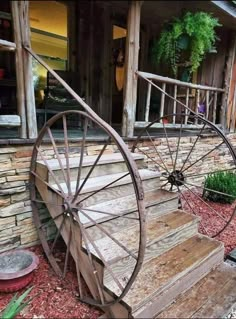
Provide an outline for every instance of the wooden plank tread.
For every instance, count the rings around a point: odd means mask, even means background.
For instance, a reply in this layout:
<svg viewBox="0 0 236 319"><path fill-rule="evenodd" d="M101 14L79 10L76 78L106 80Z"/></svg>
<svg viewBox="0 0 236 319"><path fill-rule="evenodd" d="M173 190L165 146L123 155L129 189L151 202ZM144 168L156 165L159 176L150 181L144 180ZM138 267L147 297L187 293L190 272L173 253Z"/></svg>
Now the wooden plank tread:
<svg viewBox="0 0 236 319"><path fill-rule="evenodd" d="M102 165L112 163L117 163L124 162L124 160L123 156L119 153L114 153L112 154L106 154L102 155L97 165ZM82 166L84 167L88 166L92 166L97 158L98 155L93 155L89 156L84 156ZM51 160L47 160L48 165L49 165L51 170L60 170L61 168L59 163L57 159L49 159ZM69 162L70 168L78 168L79 166L80 157L79 156L77 157L69 158ZM130 153L132 157L135 161L138 160L142 160L146 157L144 155L135 153ZM63 168L66 168L66 160L65 158L61 158L61 163L62 161ZM45 166L44 162L42 161L37 161L37 163L43 166Z"/></svg>
<svg viewBox="0 0 236 319"><path fill-rule="evenodd" d="M137 217L137 204L136 197L133 193L133 195L126 196L116 199L111 200L94 205L85 208L93 210L93 211L87 212L92 219L99 223L110 220L116 218L120 216L124 216L128 214L129 217ZM149 191L145 192L145 200L146 208L153 206L173 200L178 198L178 194L173 192L169 192L165 190L156 189ZM87 218L85 216L81 216L80 219L83 224L87 227L91 226L92 222ZM102 214L95 211L97 210L103 212L112 213L113 215L117 215L117 217L106 214Z"/></svg>
<svg viewBox="0 0 236 319"><path fill-rule="evenodd" d="M195 285L177 298L174 303L158 314L155 318L226 318L233 307L234 309L236 302L236 268L227 263L223 263L212 271Z"/></svg>
<svg viewBox="0 0 236 319"><path fill-rule="evenodd" d="M176 210L168 214L160 216L160 217L151 219L147 221L146 231L147 233L147 240L146 245L147 247L164 238L186 227L190 224L199 222L199 220L196 216L186 213L180 210ZM104 258L109 264L111 264L125 257L130 255L110 238L107 236L94 242ZM137 252L139 245L139 225L138 221L134 221L133 226L128 228L125 228L118 232L112 235L116 240L129 250L133 252ZM93 254L98 258L99 258L91 244L90 249Z"/></svg>
<svg viewBox="0 0 236 319"><path fill-rule="evenodd" d="M120 173L110 174L103 176L93 177L88 179L83 188L81 194L91 192L98 190L121 177L128 173L129 172L122 172ZM153 171L146 169L140 169L139 171L142 181L146 180L160 177L160 173L157 171ZM107 188L123 185L130 183L132 183L132 180L129 174L127 176L121 179L113 184ZM71 182L71 189L73 193L75 193L76 185L76 181L72 181L74 182ZM67 193L68 191L66 183L62 183L60 184L64 192ZM59 190L58 186L56 184L52 184L52 187L58 190ZM82 184L84 180L80 180L80 185Z"/></svg>
<svg viewBox="0 0 236 319"><path fill-rule="evenodd" d="M162 255L152 259L144 264L135 281L128 293L124 298L123 301L135 311L141 307L149 300L170 287L177 281L181 281L184 276L205 261L211 256L223 250L223 244L215 240L208 238L205 236L198 234L171 249ZM116 294L119 293L119 289L114 282L109 282L107 288Z"/></svg>

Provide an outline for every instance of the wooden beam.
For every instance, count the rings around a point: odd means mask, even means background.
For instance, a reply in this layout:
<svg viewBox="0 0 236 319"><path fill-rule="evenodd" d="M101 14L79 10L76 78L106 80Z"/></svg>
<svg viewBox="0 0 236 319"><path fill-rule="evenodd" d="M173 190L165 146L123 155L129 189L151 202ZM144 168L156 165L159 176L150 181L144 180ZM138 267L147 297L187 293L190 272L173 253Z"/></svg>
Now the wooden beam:
<svg viewBox="0 0 236 319"><path fill-rule="evenodd" d="M131 1L128 14L128 23L126 43L126 60L125 80L124 99L124 103L122 125L122 136L133 137L135 118L136 114L137 94L137 77L135 73L138 69L139 48L140 36L140 18L142 1Z"/></svg>
<svg viewBox="0 0 236 319"><path fill-rule="evenodd" d="M111 51L112 53L112 30L111 11L109 7L104 7L103 16L104 29L103 36L103 45L102 62L101 60L102 68L102 86L100 94L99 109L99 116L103 118L107 123L111 124L112 118L112 85L111 72L112 56Z"/></svg>
<svg viewBox="0 0 236 319"><path fill-rule="evenodd" d="M13 22L14 37L16 50L15 54L16 68L16 76L17 110L17 114L20 116L21 120L20 134L20 138L27 138L26 116L25 95L24 86L23 63L23 54L22 41L20 29L19 12L18 4L17 1L11 1L12 16Z"/></svg>
<svg viewBox="0 0 236 319"><path fill-rule="evenodd" d="M231 38L230 45L228 51L228 58L227 58L225 71L224 84L225 93L223 94L221 107L220 118L220 122L224 130L225 129L227 128L227 112L229 101L229 95L230 85L232 77L232 74L235 56L236 44L236 33L234 32L232 33L231 34Z"/></svg>
<svg viewBox="0 0 236 319"><path fill-rule="evenodd" d="M17 127L21 126L21 120L20 116L16 115L0 115L0 127Z"/></svg>
<svg viewBox="0 0 236 319"><path fill-rule="evenodd" d="M16 47L16 44L15 43L0 39L0 51L15 51Z"/></svg>
<svg viewBox="0 0 236 319"><path fill-rule="evenodd" d="M29 54L27 50L23 50L23 60L24 86L26 105L26 116L27 120L28 138L37 138L37 128L36 111L34 91L33 81L32 66L32 58L30 54ZM29 1L17 1L19 9L19 17L21 33L22 41L24 47L31 47L30 37L29 16Z"/></svg>
<svg viewBox="0 0 236 319"><path fill-rule="evenodd" d="M175 84L182 87L188 87L191 89L207 90L220 92L224 92L224 89L220 88L213 87L202 85L185 82L178 80L150 73L138 71L137 73L140 77L149 79L150 80L158 81L160 82L164 82L167 84Z"/></svg>

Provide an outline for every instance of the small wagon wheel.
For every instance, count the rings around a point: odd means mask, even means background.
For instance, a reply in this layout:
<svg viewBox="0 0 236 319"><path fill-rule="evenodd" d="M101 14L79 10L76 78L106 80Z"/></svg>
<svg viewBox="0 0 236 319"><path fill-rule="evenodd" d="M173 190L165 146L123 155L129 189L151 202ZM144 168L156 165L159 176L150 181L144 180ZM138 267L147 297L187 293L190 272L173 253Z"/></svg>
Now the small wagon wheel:
<svg viewBox="0 0 236 319"><path fill-rule="evenodd" d="M236 173L236 156L231 144L220 129L214 124L198 115L188 115L188 121L185 114L171 114L157 119L151 123L144 129L140 133L135 142L132 149L133 152L139 152L145 155L149 166L153 169L159 170L162 174L162 187L174 192L179 192L179 202L181 208L200 217L200 223L199 230L204 234L210 237L215 237L221 234L225 228L229 225L235 213L235 196L225 192L223 188L219 190L212 189L206 181L207 177L216 173L222 175L229 173ZM174 116L178 122L178 129L172 127L167 123L172 123ZM150 147L148 149L141 144L144 136L149 142ZM193 127L189 130L190 125Z"/></svg>
<svg viewBox="0 0 236 319"><path fill-rule="evenodd" d="M67 111L58 114L51 118L41 130L34 146L31 167L31 197L34 219L42 245L50 263L58 275L64 278L68 275L68 267L71 254L75 262L79 289L80 300L93 305L103 307L111 305L121 300L128 291L136 277L141 267L144 255L145 243L145 219L142 186L138 171L134 161L122 139L104 122L96 120L85 112L79 111ZM128 178L130 180L135 206L131 213L115 212L110 210L91 208L91 204L95 205L98 196L106 197L105 192L115 185ZM109 251L103 252L97 244L94 235L97 232L112 242L113 249L116 245L117 256L113 257L119 259L121 250L126 257L132 259L132 265L130 275L123 274L126 280L122 282L106 259L106 255ZM105 153L112 148L122 159L122 171L111 179L104 180L102 185L95 187L90 181L101 173L98 167ZM137 227L138 238L135 249L123 244L103 222L112 219L135 223ZM93 156L86 156L87 148L90 144L89 125L94 125L103 137L104 142L100 147L100 152ZM116 287L118 292L116 296L107 294L103 285L103 277L104 271L108 274ZM69 143L68 131L69 121L74 123L73 139ZM66 247L63 255L58 252L57 245L63 240ZM59 144L55 136L61 129L63 145ZM87 157L91 162L89 167L85 165ZM86 288L89 290L89 297L86 292ZM87 286L84 288L83 279Z"/></svg>

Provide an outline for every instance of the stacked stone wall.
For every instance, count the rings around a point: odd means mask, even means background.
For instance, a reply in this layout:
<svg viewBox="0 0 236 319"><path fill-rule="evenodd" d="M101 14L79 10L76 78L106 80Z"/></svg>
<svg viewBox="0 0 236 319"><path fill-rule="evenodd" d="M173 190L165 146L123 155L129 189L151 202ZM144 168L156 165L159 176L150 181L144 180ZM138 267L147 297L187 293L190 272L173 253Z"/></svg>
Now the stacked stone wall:
<svg viewBox="0 0 236 319"><path fill-rule="evenodd" d="M32 210L29 191L29 171L33 145L14 145L0 148L0 252L12 249L18 247L23 247L35 245L39 242L35 226L32 217ZM227 167L232 164L231 158L225 149L220 147L220 151L213 151L209 160L204 163L204 165L210 165L213 163L215 168ZM165 139L155 139L155 144L158 150L161 154L167 166L171 168L171 160ZM154 147L150 141L145 140L138 146L143 150L149 154L149 158L147 158L147 162L151 167L153 163L150 158L160 161L156 154ZM216 137L209 137L201 140L201 143L198 143L198 151L195 156L202 156L212 145L216 145L217 141ZM181 143L179 151L179 161L183 162L192 145L191 141L197 137L185 137ZM99 153L103 145L103 142L90 142L86 148L86 155L95 155ZM43 147L47 158L52 158L53 153L48 144ZM78 156L80 150L79 146L72 143L69 150L74 150L74 156ZM170 146L172 150L176 149L178 138L172 138L170 141ZM117 147L111 145L107 148L106 153L110 153L117 152ZM232 134L228 136L234 146L236 146L236 134ZM204 168L202 160L196 167L200 173ZM126 142L131 149L133 141ZM64 151L64 145L61 145L61 155ZM194 160L194 156L190 162ZM58 147L60 151L59 143Z"/></svg>

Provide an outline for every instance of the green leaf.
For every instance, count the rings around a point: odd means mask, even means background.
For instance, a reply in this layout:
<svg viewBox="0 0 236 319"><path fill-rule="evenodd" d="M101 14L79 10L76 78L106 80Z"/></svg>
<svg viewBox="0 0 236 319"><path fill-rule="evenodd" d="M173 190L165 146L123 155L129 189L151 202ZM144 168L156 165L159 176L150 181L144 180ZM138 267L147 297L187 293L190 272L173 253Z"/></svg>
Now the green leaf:
<svg viewBox="0 0 236 319"><path fill-rule="evenodd" d="M13 297L3 312L2 311L1 318L4 319L12 319L24 308L31 302L32 298L25 302L23 302L33 288L34 287L29 287L24 293L18 297L18 296L16 293Z"/></svg>

